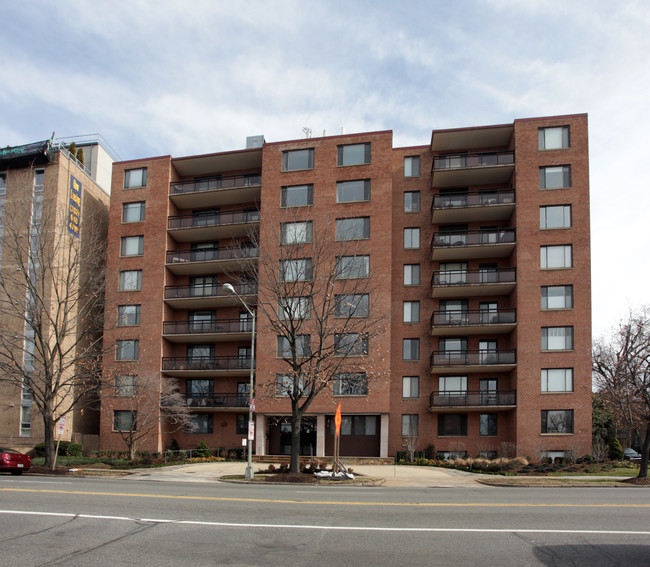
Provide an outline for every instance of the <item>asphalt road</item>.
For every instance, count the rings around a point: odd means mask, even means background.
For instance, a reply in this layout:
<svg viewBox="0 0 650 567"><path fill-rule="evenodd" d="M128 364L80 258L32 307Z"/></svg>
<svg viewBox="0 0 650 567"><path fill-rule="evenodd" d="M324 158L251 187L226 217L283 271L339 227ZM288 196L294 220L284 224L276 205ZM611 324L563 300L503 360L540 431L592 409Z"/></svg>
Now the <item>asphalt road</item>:
<svg viewBox="0 0 650 567"><path fill-rule="evenodd" d="M0 475L0 566L73 566L262 565L295 566L308 565L529 565L650 565L650 489L636 488L493 488L489 487L419 488L246 485L213 482L205 483L156 482L124 478L112 480Z"/></svg>

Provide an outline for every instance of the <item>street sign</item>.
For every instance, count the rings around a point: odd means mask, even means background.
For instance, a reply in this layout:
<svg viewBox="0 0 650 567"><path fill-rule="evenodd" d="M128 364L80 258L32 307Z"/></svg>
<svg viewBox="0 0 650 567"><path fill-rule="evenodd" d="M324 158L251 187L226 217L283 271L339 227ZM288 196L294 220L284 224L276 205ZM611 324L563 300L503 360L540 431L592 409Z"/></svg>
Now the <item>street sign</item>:
<svg viewBox="0 0 650 567"><path fill-rule="evenodd" d="M65 417L61 417L58 422L57 427L57 433L60 437L64 432L65 424L66 423L66 419Z"/></svg>
<svg viewBox="0 0 650 567"><path fill-rule="evenodd" d="M255 437L255 424L253 420L248 421L248 440L253 441Z"/></svg>
<svg viewBox="0 0 650 567"><path fill-rule="evenodd" d="M250 405L250 410L253 412L257 411L256 410L255 398L251 398Z"/></svg>

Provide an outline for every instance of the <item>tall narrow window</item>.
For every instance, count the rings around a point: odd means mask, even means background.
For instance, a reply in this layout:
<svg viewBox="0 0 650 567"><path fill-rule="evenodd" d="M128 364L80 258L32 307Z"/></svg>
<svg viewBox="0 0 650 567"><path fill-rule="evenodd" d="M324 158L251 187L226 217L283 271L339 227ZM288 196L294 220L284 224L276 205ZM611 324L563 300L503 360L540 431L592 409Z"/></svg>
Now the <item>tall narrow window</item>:
<svg viewBox="0 0 650 567"><path fill-rule="evenodd" d="M402 419L401 436L419 436L419 414L402 414Z"/></svg>
<svg viewBox="0 0 650 567"><path fill-rule="evenodd" d="M416 323L420 321L420 301L404 301L403 304L403 323Z"/></svg>
<svg viewBox="0 0 650 567"><path fill-rule="evenodd" d="M404 376L402 380L402 398L419 398L419 376Z"/></svg>
<svg viewBox="0 0 650 567"><path fill-rule="evenodd" d="M420 191L406 191L404 194L404 213L415 213L420 212Z"/></svg>
<svg viewBox="0 0 650 567"><path fill-rule="evenodd" d="M416 177L420 176L420 156L408 156L404 158L404 177Z"/></svg>
<svg viewBox="0 0 650 567"><path fill-rule="evenodd" d="M420 285L420 264L404 264L404 286L415 286Z"/></svg>
<svg viewBox="0 0 650 567"><path fill-rule="evenodd" d="M418 249L420 246L420 227L415 227L413 228L404 228L404 249Z"/></svg>
<svg viewBox="0 0 650 567"><path fill-rule="evenodd" d="M419 338L408 338L403 340L403 360L420 360L420 342Z"/></svg>

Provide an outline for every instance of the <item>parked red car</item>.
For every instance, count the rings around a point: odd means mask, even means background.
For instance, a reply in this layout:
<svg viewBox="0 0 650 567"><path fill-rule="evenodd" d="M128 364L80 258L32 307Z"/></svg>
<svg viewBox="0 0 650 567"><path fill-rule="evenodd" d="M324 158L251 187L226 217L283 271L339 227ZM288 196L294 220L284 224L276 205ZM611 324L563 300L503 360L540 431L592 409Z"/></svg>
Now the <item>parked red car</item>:
<svg viewBox="0 0 650 567"><path fill-rule="evenodd" d="M12 449L6 448L0 448L0 471L7 471L14 475L21 475L24 471L28 471L31 466L31 459L30 457Z"/></svg>

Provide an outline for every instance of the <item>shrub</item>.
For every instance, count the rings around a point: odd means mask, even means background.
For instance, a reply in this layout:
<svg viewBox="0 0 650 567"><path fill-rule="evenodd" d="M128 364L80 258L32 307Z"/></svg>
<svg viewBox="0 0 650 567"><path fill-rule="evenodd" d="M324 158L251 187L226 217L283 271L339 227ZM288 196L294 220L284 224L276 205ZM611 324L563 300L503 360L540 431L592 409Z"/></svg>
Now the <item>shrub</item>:
<svg viewBox="0 0 650 567"><path fill-rule="evenodd" d="M619 460L623 459L624 454L623 449L618 439L614 438L609 445L609 451L610 459L615 460Z"/></svg>
<svg viewBox="0 0 650 567"><path fill-rule="evenodd" d="M74 443L67 441L60 441L58 451L58 456L69 456L78 457L82 456L82 452L83 446L80 444ZM34 455L37 457L45 457L45 448L44 443L40 443L34 447Z"/></svg>
<svg viewBox="0 0 650 567"><path fill-rule="evenodd" d="M169 450L174 451L178 451L180 450L180 446L178 442L175 438L172 438L170 443Z"/></svg>
<svg viewBox="0 0 650 567"><path fill-rule="evenodd" d="M199 458L207 458L212 456L212 452L204 441L201 441L198 446L193 452L193 456Z"/></svg>

